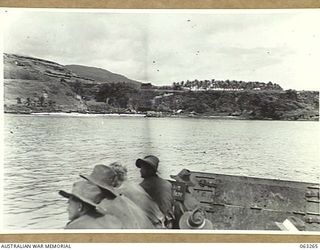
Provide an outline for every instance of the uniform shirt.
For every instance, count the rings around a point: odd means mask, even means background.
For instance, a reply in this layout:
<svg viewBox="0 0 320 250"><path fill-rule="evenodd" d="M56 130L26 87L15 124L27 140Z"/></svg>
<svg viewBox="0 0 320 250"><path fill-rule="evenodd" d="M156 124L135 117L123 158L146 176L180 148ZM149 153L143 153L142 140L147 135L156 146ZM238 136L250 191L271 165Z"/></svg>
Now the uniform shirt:
<svg viewBox="0 0 320 250"><path fill-rule="evenodd" d="M173 199L172 194L172 187L170 182L163 179L156 175L156 176L149 177L144 179L140 184L141 186L151 197L158 205L160 209L165 216L171 216L172 214Z"/></svg>
<svg viewBox="0 0 320 250"><path fill-rule="evenodd" d="M153 225L158 228L163 228L164 219L164 215L163 214L160 210L158 205L143 188L139 185L128 181L124 181L121 186L117 188L117 191L127 197L142 209L145 213Z"/></svg>
<svg viewBox="0 0 320 250"><path fill-rule="evenodd" d="M119 195L114 199L110 200L108 199L104 199L97 205L96 210L100 213L112 216L118 219L121 223L121 229L153 229L154 227L151 222L146 215L144 211L132 201L128 198L123 195Z"/></svg>
<svg viewBox="0 0 320 250"><path fill-rule="evenodd" d="M101 216L89 214L84 214L86 215L81 216L78 218L69 222L65 227L65 229L119 229L123 228L122 224L120 220L114 216L110 215L99 215Z"/></svg>

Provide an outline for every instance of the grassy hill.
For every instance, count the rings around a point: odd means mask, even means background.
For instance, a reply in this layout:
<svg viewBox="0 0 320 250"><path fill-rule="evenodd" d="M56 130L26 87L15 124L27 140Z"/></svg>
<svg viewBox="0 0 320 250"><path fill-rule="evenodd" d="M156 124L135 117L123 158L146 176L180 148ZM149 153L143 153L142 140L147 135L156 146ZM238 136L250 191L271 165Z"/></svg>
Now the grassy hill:
<svg viewBox="0 0 320 250"><path fill-rule="evenodd" d="M62 65L49 61L41 59L11 54L4 54L4 79L14 79L31 80L50 81L54 77L60 77L70 78L76 75Z"/></svg>
<svg viewBox="0 0 320 250"><path fill-rule="evenodd" d="M79 65L66 65L65 67L78 75L78 76L86 78L92 79L98 82L112 82L116 83L120 82L131 83L140 86L141 84L140 82L129 79L126 77L122 75L113 73L107 70L99 68Z"/></svg>
<svg viewBox="0 0 320 250"><path fill-rule="evenodd" d="M54 112L58 111L71 112L69 111L84 112L88 111L85 99L94 101L100 82L125 82L136 87L140 87L140 83L129 79L123 76L101 69L90 67L75 65L64 66L51 61L31 57L4 53L4 102L5 112L19 112L23 113L38 112Z"/></svg>
<svg viewBox="0 0 320 250"><path fill-rule="evenodd" d="M76 98L76 96L70 86L54 81L26 80L24 79L5 79L4 84L5 94L4 92L5 108L5 112L19 112L23 113L36 112L52 112L63 111L67 112L72 111L76 111L81 112L87 109L83 101Z"/></svg>
<svg viewBox="0 0 320 250"><path fill-rule="evenodd" d="M304 120L319 120L319 91L301 91L276 89L272 90L212 90L204 91L176 90L172 87L164 88L151 85L146 86L120 75L114 74L106 70L84 66L74 65L64 66L47 60L10 54L4 54L4 111L16 113L45 112L55 112L59 111L68 112L110 113L117 112L146 112L151 111L161 113L167 116L175 115L194 116L230 116L242 119Z"/></svg>
<svg viewBox="0 0 320 250"><path fill-rule="evenodd" d="M4 54L4 107L5 112L41 112L64 111L84 111L87 109L85 104L77 94L69 83L74 83L78 84L82 83L93 84L95 83L92 81L78 76L62 65L49 61L41 59L11 54Z"/></svg>

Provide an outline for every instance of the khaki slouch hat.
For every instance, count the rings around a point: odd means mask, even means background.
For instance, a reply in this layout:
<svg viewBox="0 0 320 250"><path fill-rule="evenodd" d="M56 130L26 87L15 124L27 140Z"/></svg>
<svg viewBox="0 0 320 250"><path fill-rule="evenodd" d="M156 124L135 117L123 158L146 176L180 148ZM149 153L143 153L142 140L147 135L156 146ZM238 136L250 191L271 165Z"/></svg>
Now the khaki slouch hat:
<svg viewBox="0 0 320 250"><path fill-rule="evenodd" d="M96 186L87 181L74 182L71 193L60 189L59 194L62 196L66 198L74 197L82 201L83 202L88 204L94 207L99 203L100 203L103 198L103 195L100 189Z"/></svg>

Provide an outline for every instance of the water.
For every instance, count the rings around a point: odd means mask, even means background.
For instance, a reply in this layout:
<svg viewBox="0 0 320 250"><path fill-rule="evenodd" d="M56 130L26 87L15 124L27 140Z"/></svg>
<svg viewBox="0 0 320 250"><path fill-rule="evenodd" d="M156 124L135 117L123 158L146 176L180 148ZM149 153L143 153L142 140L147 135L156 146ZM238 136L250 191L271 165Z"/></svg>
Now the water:
<svg viewBox="0 0 320 250"><path fill-rule="evenodd" d="M127 165L129 178L134 181L141 181L135 164L135 159L150 154L157 155L160 159L161 177L168 178L170 174L176 174L183 168L218 173L311 182L319 182L320 171L319 136L319 122L256 121L227 120L155 118L94 116L86 117L5 115L4 120L4 229L62 229L67 221L66 200L57 194L59 189L70 190L73 182L80 180L79 173L90 173L94 165L100 163L108 164L116 160Z"/></svg>

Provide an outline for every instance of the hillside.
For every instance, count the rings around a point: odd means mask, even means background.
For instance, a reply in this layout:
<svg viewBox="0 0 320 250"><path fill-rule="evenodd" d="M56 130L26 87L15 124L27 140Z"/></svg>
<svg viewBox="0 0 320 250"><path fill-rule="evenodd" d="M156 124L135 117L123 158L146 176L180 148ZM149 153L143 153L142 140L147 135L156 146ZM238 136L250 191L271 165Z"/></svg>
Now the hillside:
<svg viewBox="0 0 320 250"><path fill-rule="evenodd" d="M23 113L38 112L54 112L58 111L71 112L69 111L84 112L88 111L84 100L90 100L95 98L95 93L98 91L99 81L107 82L111 80L125 82L134 86L140 86L139 83L120 75L114 74L106 70L82 66L70 66L70 68L51 61L31 57L4 53L4 104L5 112L19 112ZM82 75L79 75L71 69L73 69Z"/></svg>
<svg viewBox="0 0 320 250"><path fill-rule="evenodd" d="M267 91L215 91L193 92L179 92L172 95L159 95L155 96L153 105L160 111L164 112L172 110L181 110L181 112L208 116L228 116L237 117L243 119L258 119L287 120L319 120L319 92L313 91L304 91L298 92L293 90L281 91Z"/></svg>
<svg viewBox="0 0 320 250"><path fill-rule="evenodd" d="M95 81L100 82L116 82L114 83L120 82L131 83L140 86L140 82L129 79L126 77L119 74L116 74L104 69L79 65L66 65L65 67L76 74L81 77L92 79Z"/></svg>
<svg viewBox="0 0 320 250"><path fill-rule="evenodd" d="M74 89L66 82L73 83L80 83L93 84L93 81L79 77L62 65L49 61L41 59L11 54L4 54L4 108L5 112L20 112L25 113L47 111L65 111L74 110L81 111L86 110L86 106L74 91Z"/></svg>
<svg viewBox="0 0 320 250"><path fill-rule="evenodd" d="M49 112L119 113L152 113L156 116L182 116L203 117L216 116L223 117L227 116L239 119L303 120L319 120L319 91L307 91L283 90L278 86L270 83L266 85L268 89L256 88L251 84L249 89L230 89L229 84L227 89L204 89L200 88L193 90L192 86L187 89L177 89L173 87L159 87L149 84L139 84L123 76L116 75L106 70L82 66L65 66L46 60L4 53L4 111L14 113ZM263 83L253 83L263 87ZM105 76L103 83L99 81Z"/></svg>
<svg viewBox="0 0 320 250"><path fill-rule="evenodd" d="M23 56L20 56L12 54L4 54L4 79L11 79L32 80L49 81L54 78L69 78L76 77L76 75L62 65L57 63L41 59Z"/></svg>

